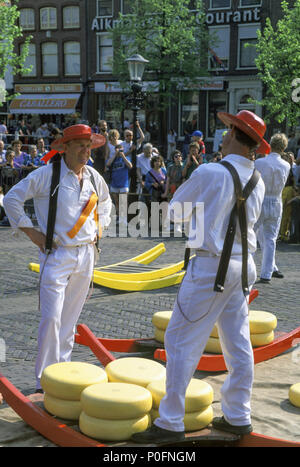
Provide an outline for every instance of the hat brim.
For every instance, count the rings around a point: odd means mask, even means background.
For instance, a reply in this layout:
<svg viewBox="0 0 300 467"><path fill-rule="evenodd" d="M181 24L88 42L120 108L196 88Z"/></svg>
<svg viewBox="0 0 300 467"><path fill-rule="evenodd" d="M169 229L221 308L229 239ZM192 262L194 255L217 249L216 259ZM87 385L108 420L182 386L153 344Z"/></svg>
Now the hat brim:
<svg viewBox="0 0 300 467"><path fill-rule="evenodd" d="M51 144L51 148L56 150L59 151L63 151L64 149L64 145L68 142L72 140L81 139L90 139L92 144L91 145L91 149L94 149L103 146L106 142L106 137L103 135L92 133L92 135L91 136L81 135L79 134L75 136L69 137L62 137L58 139L53 141Z"/></svg>
<svg viewBox="0 0 300 467"><path fill-rule="evenodd" d="M231 114L224 112L218 112L218 117L225 125L229 127L232 125L238 128L250 137L260 145L256 150L257 153L266 154L270 154L271 150L270 146L265 139L261 138L257 132L249 125L244 121L237 117Z"/></svg>

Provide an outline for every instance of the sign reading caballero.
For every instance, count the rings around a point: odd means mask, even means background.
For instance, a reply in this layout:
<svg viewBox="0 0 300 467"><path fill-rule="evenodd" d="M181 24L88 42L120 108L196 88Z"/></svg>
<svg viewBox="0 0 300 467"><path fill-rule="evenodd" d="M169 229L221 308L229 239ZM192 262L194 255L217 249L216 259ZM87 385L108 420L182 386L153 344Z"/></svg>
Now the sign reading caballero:
<svg viewBox="0 0 300 467"><path fill-rule="evenodd" d="M254 22L258 22L261 20L260 16L261 10L257 7L250 9L236 10L216 11L207 13L205 21L207 25L218 24L243 23ZM105 31L114 29L118 24L120 20L109 18L95 17L92 22L91 30L96 31ZM161 21L160 17L150 16L150 14L148 18L144 18L145 24L149 26ZM124 16L123 20L130 24L130 16ZM196 23L199 19L199 12L193 11L195 15Z"/></svg>
<svg viewBox="0 0 300 467"><path fill-rule="evenodd" d="M10 106L10 113L15 113L72 113L75 108L81 94L72 94L66 95L62 94L44 95L36 95L28 94L18 96L13 99Z"/></svg>

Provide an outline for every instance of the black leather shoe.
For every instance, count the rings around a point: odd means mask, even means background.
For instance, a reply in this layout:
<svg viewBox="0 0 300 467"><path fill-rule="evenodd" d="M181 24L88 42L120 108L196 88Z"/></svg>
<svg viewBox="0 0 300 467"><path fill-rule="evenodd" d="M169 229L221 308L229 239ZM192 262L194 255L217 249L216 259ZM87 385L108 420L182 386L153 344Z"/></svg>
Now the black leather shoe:
<svg viewBox="0 0 300 467"><path fill-rule="evenodd" d="M253 429L251 424L238 426L232 425L225 420L224 416L220 417L215 417L212 422L212 426L216 429L223 431L228 432L239 435L243 435L251 433Z"/></svg>
<svg viewBox="0 0 300 467"><path fill-rule="evenodd" d="M261 284L259 283L265 284L269 284L271 283L271 279L260 278L257 282L256 280L256 284Z"/></svg>
<svg viewBox="0 0 300 467"><path fill-rule="evenodd" d="M278 269L276 272L275 270L272 274L272 277L277 278L284 278L284 276Z"/></svg>
<svg viewBox="0 0 300 467"><path fill-rule="evenodd" d="M153 425L145 431L140 433L136 433L131 436L131 440L139 444L148 444L152 443L156 445L183 441L185 438L185 432L179 432L163 429L155 425Z"/></svg>

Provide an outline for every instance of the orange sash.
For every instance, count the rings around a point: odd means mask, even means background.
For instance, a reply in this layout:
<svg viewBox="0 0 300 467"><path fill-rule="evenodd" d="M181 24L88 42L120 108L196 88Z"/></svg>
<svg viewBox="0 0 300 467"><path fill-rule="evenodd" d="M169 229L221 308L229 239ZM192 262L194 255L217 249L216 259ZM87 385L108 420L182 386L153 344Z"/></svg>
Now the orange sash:
<svg viewBox="0 0 300 467"><path fill-rule="evenodd" d="M73 227L67 234L69 238L73 239L79 231L86 221L96 204L98 199L97 194L93 193L83 209L79 218L75 225ZM96 212L95 213L95 220L97 224L98 222L98 216Z"/></svg>

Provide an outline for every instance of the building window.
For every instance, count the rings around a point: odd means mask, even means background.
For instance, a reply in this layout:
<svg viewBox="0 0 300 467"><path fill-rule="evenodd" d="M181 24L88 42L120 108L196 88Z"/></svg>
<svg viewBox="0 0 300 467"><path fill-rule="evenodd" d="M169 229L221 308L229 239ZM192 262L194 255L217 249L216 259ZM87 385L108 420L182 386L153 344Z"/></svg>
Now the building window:
<svg viewBox="0 0 300 467"><path fill-rule="evenodd" d="M65 42L64 45L64 67L65 75L67 76L80 75L81 68L80 65L81 60L80 59L80 43L78 42L73 42L69 41L71 42Z"/></svg>
<svg viewBox="0 0 300 467"><path fill-rule="evenodd" d="M199 95L198 91L184 91L180 93L180 134L183 135L186 133L191 134L193 131L198 129L198 125L199 121L198 119L199 109Z"/></svg>
<svg viewBox="0 0 300 467"><path fill-rule="evenodd" d="M69 6L63 8L63 27L64 29L75 28L79 28L80 26L80 10L78 6Z"/></svg>
<svg viewBox="0 0 300 467"><path fill-rule="evenodd" d="M121 94L117 93L104 93L98 95L98 119L102 119L107 121L108 125L112 128L118 128L119 124L121 120L121 111L122 105Z"/></svg>
<svg viewBox="0 0 300 467"><path fill-rule="evenodd" d="M256 68L255 61L257 54L256 48L254 47L257 42L257 30L260 29L260 25L256 24L254 25L239 25L238 44L238 68ZM251 46L247 47L244 45L251 44Z"/></svg>
<svg viewBox="0 0 300 467"><path fill-rule="evenodd" d="M231 8L231 0L210 0L210 9L216 9Z"/></svg>
<svg viewBox="0 0 300 467"><path fill-rule="evenodd" d="M113 63L113 52L112 37L108 34L103 33L103 34L99 33L101 34L97 34L97 54L98 52L97 61L97 73L108 73L112 71Z"/></svg>
<svg viewBox="0 0 300 467"><path fill-rule="evenodd" d="M124 15L133 13L133 4L132 0L122 0L122 12Z"/></svg>
<svg viewBox="0 0 300 467"><path fill-rule="evenodd" d="M229 68L230 44L230 26L220 26L216 27L209 27L209 33L212 39L212 45L209 51L209 70L222 70L224 71Z"/></svg>
<svg viewBox="0 0 300 467"><path fill-rule="evenodd" d="M43 76L57 76L58 74L58 47L56 43L51 42L47 42L42 44L42 72Z"/></svg>
<svg viewBox="0 0 300 467"><path fill-rule="evenodd" d="M261 6L261 0L240 0L240 7L246 7Z"/></svg>
<svg viewBox="0 0 300 467"><path fill-rule="evenodd" d="M209 91L208 94L208 132L207 137L214 137L216 130L223 129L225 125L219 120L217 116L218 112L222 112L227 111L227 93L224 91Z"/></svg>
<svg viewBox="0 0 300 467"><path fill-rule="evenodd" d="M20 25L23 30L34 30L35 28L35 19L34 10L30 8L22 8L24 9L20 9Z"/></svg>
<svg viewBox="0 0 300 467"><path fill-rule="evenodd" d="M41 8L40 13L40 27L42 30L57 29L57 12L56 8L52 7L47 7L45 8Z"/></svg>
<svg viewBox="0 0 300 467"><path fill-rule="evenodd" d="M30 71L23 74L22 75L22 76L27 77L33 77L37 75L36 68L36 45L31 43L29 46L28 50L28 54L25 60L24 67L27 68L31 67ZM25 44L21 44L20 48L22 53L22 50Z"/></svg>
<svg viewBox="0 0 300 467"><path fill-rule="evenodd" d="M97 0L97 16L100 17L112 17L113 15L113 0Z"/></svg>

